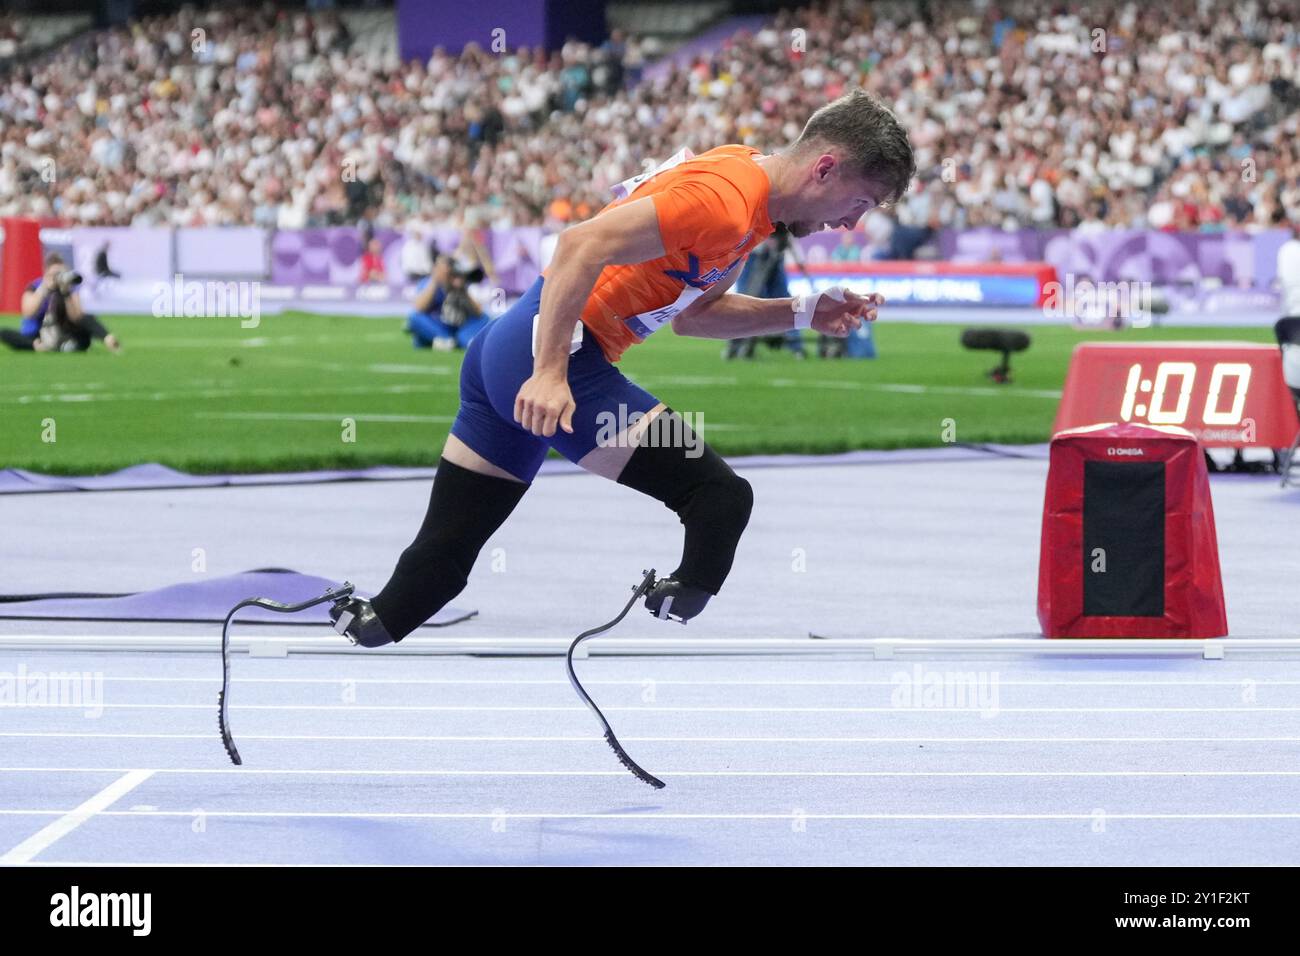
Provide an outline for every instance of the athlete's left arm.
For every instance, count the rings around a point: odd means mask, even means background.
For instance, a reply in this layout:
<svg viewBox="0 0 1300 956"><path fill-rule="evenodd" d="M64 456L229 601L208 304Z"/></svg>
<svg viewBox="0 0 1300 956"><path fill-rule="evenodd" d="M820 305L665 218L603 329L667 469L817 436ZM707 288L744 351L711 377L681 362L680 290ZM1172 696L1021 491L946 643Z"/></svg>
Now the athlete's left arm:
<svg viewBox="0 0 1300 956"><path fill-rule="evenodd" d="M782 333L794 328L793 298L767 299L738 294L714 294L716 287L673 320L672 325L676 334L702 338L729 339ZM863 297L845 289L843 302L838 302L829 295L821 295L810 326L815 330L835 337L845 337L861 326L863 321L873 321L883 300L877 293Z"/></svg>

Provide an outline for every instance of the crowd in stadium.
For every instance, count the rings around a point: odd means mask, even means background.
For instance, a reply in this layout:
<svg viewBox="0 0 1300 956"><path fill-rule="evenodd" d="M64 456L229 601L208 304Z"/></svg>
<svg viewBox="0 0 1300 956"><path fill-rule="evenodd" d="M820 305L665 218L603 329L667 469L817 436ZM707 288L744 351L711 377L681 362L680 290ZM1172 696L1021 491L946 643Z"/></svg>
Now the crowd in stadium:
<svg viewBox="0 0 1300 956"><path fill-rule="evenodd" d="M22 21L12 14L0 13L0 62L14 56L24 47L24 30Z"/></svg>
<svg viewBox="0 0 1300 956"><path fill-rule="evenodd" d="M600 48L571 42L558 51L469 48L456 57L436 50L428 62L401 64L355 48L337 15L270 10L184 12L94 34L0 75L0 212L56 216L77 224L150 225L256 224L286 228L358 222L403 228L411 223L562 226L602 207L610 186L679 149L745 141L770 152L790 142L812 110L857 84L893 106L914 140L921 173L893 216L908 226L1148 227L1186 229L1268 226L1284 212L1300 219L1300 4L1295 0L1096 0L1052 16L1035 0L964 4L832 2L783 14L755 35L744 34L657 79L636 83L647 56L639 39L616 33Z"/></svg>

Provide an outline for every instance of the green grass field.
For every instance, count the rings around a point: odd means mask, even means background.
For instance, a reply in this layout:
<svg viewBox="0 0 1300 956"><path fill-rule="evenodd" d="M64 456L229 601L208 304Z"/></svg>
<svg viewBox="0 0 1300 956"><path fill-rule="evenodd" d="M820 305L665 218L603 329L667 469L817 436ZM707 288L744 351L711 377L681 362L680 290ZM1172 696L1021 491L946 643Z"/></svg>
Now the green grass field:
<svg viewBox="0 0 1300 956"><path fill-rule="evenodd" d="M387 464L433 465L456 410L460 353L415 351L401 331L401 321L294 314L263 317L257 329L243 329L237 319L106 317L126 347L119 357L98 346L86 354L19 354L0 349L0 465L64 474L99 473L153 460L190 472L251 472ZM984 375L996 356L965 351L957 345L961 325L891 324L883 317L876 329L880 357L873 361L797 361L787 353L761 351L752 362L722 362L719 342L678 338L665 331L627 353L623 371L678 410L703 414L705 437L723 454L787 452L826 453L854 449L941 445L944 419L954 419L957 442L1034 442L1048 439L1071 351L1081 341L1102 336L1059 327L1031 327L1032 347L1014 359L1015 384L994 387ZM1226 339L1272 342L1270 329L1152 329L1106 334L1107 340ZM342 421L355 419L355 435L346 436ZM976 312L963 325L981 322Z"/></svg>

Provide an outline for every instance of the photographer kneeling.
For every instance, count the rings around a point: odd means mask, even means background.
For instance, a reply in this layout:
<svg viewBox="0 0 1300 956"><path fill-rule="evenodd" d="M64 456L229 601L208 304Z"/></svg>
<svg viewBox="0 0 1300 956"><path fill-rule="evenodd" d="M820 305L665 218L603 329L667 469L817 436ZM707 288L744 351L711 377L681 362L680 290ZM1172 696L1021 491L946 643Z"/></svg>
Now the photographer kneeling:
<svg viewBox="0 0 1300 956"><path fill-rule="evenodd" d="M100 339L110 351L120 352L120 343L94 316L84 311L76 290L83 279L79 274L68 269L63 258L56 253L46 256L44 277L33 281L23 293L21 303L23 319L19 330L0 330L0 340L14 350L49 351L87 351L95 339Z"/></svg>
<svg viewBox="0 0 1300 956"><path fill-rule="evenodd" d="M438 258L432 276L424 279L418 287L413 303L413 311L409 314L406 328L411 334L415 348L435 348L441 350L463 349L490 321L470 294L468 287L469 276L457 270L451 258L445 255Z"/></svg>

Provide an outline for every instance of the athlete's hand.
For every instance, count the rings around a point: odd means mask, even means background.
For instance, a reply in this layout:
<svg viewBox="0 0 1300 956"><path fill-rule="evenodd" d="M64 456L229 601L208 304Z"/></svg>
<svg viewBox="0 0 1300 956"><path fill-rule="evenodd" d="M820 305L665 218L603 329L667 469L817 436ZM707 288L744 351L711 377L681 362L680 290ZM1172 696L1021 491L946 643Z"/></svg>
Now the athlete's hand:
<svg viewBox="0 0 1300 956"><path fill-rule="evenodd" d="M831 295L823 294L818 301L811 325L814 330L838 338L846 337L862 326L862 321L875 321L878 307L884 304L884 297L877 293L862 296L844 289L844 302L836 301Z"/></svg>
<svg viewBox="0 0 1300 956"><path fill-rule="evenodd" d="M526 430L537 436L551 437L555 434L557 424L567 433L573 433L572 418L576 406L565 376L546 372L536 372L521 385L515 401L514 419Z"/></svg>

